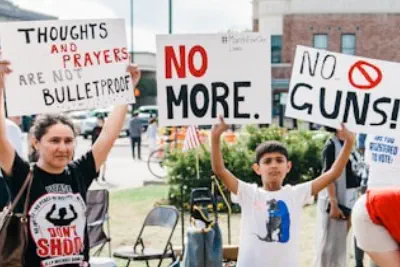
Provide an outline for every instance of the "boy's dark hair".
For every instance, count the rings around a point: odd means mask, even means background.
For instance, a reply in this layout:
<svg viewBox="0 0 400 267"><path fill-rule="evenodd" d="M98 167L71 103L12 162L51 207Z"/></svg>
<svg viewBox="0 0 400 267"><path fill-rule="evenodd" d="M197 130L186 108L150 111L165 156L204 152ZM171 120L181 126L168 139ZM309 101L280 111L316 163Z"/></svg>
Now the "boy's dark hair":
<svg viewBox="0 0 400 267"><path fill-rule="evenodd" d="M324 127L327 132L334 133L338 132L337 131L337 129L331 127L325 126Z"/></svg>
<svg viewBox="0 0 400 267"><path fill-rule="evenodd" d="M288 161L288 152L285 146L281 143L277 141L267 141L263 143L258 145L255 152L256 154L256 162L258 165L260 160L265 154L270 153L279 153L283 155Z"/></svg>

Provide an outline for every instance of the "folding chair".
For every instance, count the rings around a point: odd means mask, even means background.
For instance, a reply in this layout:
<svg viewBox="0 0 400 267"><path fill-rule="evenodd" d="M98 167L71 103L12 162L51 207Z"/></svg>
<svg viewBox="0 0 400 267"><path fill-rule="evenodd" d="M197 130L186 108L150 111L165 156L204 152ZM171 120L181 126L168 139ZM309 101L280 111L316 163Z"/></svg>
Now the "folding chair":
<svg viewBox="0 0 400 267"><path fill-rule="evenodd" d="M117 258L128 260L126 267L129 266L131 261L146 261L147 266L149 267L149 260L159 260L158 267L160 267L164 258L170 258L175 262L177 258L172 247L171 239L175 230L179 217L178 211L175 207L169 206L160 206L152 209L147 216L137 238L133 247L123 247L116 250L113 255ZM145 246L145 240L143 239L143 235L145 228L152 227L150 226L169 228L170 230L168 237L162 250L148 247Z"/></svg>
<svg viewBox="0 0 400 267"><path fill-rule="evenodd" d="M102 189L100 190L89 190L87 194L87 226L89 238L89 245L90 249L98 247L96 251L93 254L93 256L99 256L102 251L108 242L109 257L111 257L111 246L110 229L108 209L109 209L109 194L108 190ZM107 235L104 230L104 229L105 223L107 227Z"/></svg>

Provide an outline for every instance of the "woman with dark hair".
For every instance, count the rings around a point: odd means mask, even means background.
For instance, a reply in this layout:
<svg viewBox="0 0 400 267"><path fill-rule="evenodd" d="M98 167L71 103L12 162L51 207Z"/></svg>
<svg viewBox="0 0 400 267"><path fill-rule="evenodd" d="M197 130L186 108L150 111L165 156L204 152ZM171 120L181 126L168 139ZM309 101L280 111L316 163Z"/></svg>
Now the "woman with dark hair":
<svg viewBox="0 0 400 267"><path fill-rule="evenodd" d="M88 238L86 226L86 194L88 189L119 135L127 110L127 105L119 105L114 108L105 124L101 133L89 151L74 161L73 156L76 140L76 135L73 123L66 116L57 114L42 115L37 117L31 130L33 147L37 157L37 162L33 168L33 177L29 200L28 243L25 253L25 266L63 266L74 267L89 266L89 256ZM5 116L3 107L4 83L5 76L11 72L9 62L0 60L0 166L12 195L16 195L27 177L31 166L17 154L7 139L5 129ZM131 75L134 89L140 78L140 72L136 66L129 66L128 71ZM22 211L22 205L19 205L18 211Z"/></svg>

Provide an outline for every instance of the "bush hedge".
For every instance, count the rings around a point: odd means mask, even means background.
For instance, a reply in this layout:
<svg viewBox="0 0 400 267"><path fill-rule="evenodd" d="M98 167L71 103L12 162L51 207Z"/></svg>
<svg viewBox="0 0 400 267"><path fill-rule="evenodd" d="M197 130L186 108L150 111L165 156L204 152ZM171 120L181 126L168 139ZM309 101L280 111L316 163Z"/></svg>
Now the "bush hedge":
<svg viewBox="0 0 400 267"><path fill-rule="evenodd" d="M284 183L295 184L313 179L321 173L321 153L325 142L330 135L323 131L317 131L295 130L288 131L285 129L274 126L267 128L260 128L253 126L248 126L242 131L238 142L234 144L228 144L223 142L221 147L226 167L235 175L244 181L261 185L261 179L253 172L252 167L255 156L254 152L257 145L268 140L276 140L281 142L287 147L289 154L289 159L293 164L292 170L285 179ZM189 200L191 189L199 187L210 187L212 173L210 157L210 147L206 143L196 150L192 150L187 152L183 152L176 150L168 154L166 164L168 168L169 198L170 203L176 205L180 205L181 199L181 185L183 190L183 197L186 207ZM199 160L199 168L200 180L196 176L196 153L198 154Z"/></svg>

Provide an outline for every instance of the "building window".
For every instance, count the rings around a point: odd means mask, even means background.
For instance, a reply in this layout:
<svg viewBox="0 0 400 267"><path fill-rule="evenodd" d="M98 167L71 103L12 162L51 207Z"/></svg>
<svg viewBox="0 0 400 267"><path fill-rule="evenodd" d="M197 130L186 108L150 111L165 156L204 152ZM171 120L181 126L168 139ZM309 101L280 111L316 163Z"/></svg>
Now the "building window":
<svg viewBox="0 0 400 267"><path fill-rule="evenodd" d="M272 35L271 38L271 63L281 63L282 61L282 36L280 35Z"/></svg>
<svg viewBox="0 0 400 267"><path fill-rule="evenodd" d="M315 34L313 37L313 46L314 48L327 50L328 48L328 38L327 34Z"/></svg>
<svg viewBox="0 0 400 267"><path fill-rule="evenodd" d="M278 92L273 92L272 107L272 114L273 116L277 116L279 115L280 107L279 108L280 104L280 93Z"/></svg>
<svg viewBox="0 0 400 267"><path fill-rule="evenodd" d="M356 39L355 34L343 34L341 37L341 53L351 55L355 55L355 45Z"/></svg>

